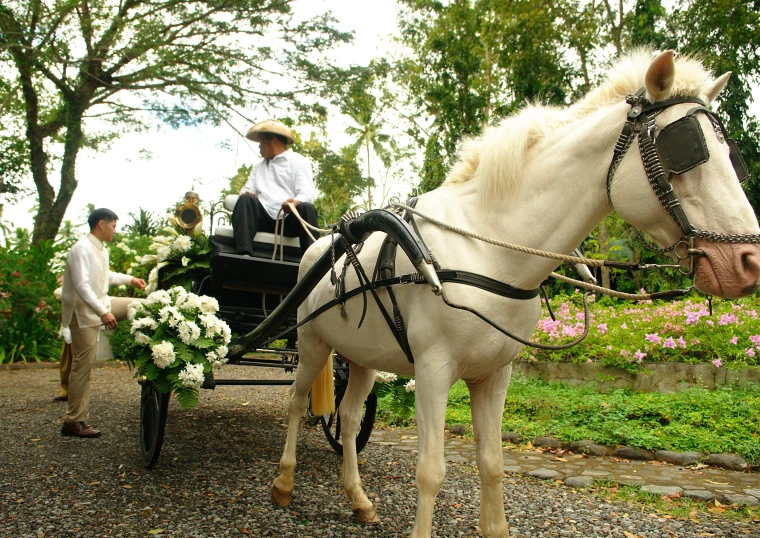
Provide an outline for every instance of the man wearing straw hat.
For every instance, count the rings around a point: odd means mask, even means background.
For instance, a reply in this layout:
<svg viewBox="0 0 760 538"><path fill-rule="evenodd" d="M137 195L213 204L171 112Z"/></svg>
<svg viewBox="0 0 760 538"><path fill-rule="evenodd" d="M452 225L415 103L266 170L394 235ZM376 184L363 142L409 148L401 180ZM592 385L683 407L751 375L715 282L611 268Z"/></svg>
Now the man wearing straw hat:
<svg viewBox="0 0 760 538"><path fill-rule="evenodd" d="M259 143L260 153L264 160L253 167L248 181L242 189L232 215L236 254L253 255L253 239L257 231L274 232L278 215L282 211L280 218L284 218L284 235L299 237L302 254L313 241L298 218L292 215L289 203L293 205L303 220L316 227L318 223L316 211L313 205L315 198L315 189L312 177L311 163L304 157L287 147L294 143L294 135L288 127L277 120L269 119L255 125L246 133L247 138ZM319 236L315 231L310 231L313 236Z"/></svg>

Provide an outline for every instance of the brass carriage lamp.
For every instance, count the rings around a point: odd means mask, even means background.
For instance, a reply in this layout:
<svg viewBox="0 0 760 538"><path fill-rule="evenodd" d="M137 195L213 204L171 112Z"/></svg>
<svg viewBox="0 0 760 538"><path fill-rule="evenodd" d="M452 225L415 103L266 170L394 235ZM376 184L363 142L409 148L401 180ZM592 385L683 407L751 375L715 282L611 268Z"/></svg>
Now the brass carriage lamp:
<svg viewBox="0 0 760 538"><path fill-rule="evenodd" d="M199 198L198 194L193 191L189 191L185 193L184 202L177 207L174 217L176 225L183 229L187 235L192 234L194 229L202 222L202 215L200 210L197 205Z"/></svg>

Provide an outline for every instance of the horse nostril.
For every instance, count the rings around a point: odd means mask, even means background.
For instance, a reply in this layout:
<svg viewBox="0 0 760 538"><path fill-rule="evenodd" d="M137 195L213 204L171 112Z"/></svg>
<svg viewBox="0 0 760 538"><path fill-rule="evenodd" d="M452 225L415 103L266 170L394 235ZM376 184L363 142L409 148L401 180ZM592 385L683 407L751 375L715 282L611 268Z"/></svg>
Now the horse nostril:
<svg viewBox="0 0 760 538"><path fill-rule="evenodd" d="M756 278L760 278L760 253L758 253L756 249L752 251L743 253L741 256L741 266L743 270L752 275Z"/></svg>

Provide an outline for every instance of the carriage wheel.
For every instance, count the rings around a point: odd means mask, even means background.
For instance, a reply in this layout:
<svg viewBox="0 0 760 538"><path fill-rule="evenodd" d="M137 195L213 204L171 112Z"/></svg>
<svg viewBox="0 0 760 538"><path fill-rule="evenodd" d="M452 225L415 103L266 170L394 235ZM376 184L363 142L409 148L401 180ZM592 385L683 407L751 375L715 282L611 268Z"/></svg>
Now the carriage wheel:
<svg viewBox="0 0 760 538"><path fill-rule="evenodd" d="M164 437L170 393L161 393L151 381L144 381L141 385L140 430L140 456L145 467L151 470L155 465L160 455Z"/></svg>
<svg viewBox="0 0 760 538"><path fill-rule="evenodd" d="M310 426L314 426L320 423L320 417L312 414L311 409L311 392L309 392L307 399L307 405L305 417L307 422Z"/></svg>
<svg viewBox="0 0 760 538"><path fill-rule="evenodd" d="M331 447L335 450L337 454L342 455L343 451L343 447L341 437L341 425L340 416L337 412L341 401L345 393L348 381L348 375L347 371L335 370L335 406L336 412L329 415L320 417L323 430ZM370 393L364 404L359 431L356 438L356 450L357 454L365 447L371 435L376 413L377 405L377 398L374 393Z"/></svg>

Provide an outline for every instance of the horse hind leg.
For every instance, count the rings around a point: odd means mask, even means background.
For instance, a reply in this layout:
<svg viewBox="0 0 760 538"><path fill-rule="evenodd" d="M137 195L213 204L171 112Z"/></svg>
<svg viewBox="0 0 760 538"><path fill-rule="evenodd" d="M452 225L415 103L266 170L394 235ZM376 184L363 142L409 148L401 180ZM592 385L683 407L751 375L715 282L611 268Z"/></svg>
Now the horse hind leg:
<svg viewBox="0 0 760 538"><path fill-rule="evenodd" d="M476 457L481 485L481 497L479 525L484 538L509 538L509 532L505 514L503 496L503 469L504 463L501 436L501 429L505 398L511 375L511 364L493 374L478 380L466 381L470 392L473 427L476 444Z"/></svg>
<svg viewBox="0 0 760 538"><path fill-rule="evenodd" d="M374 385L375 372L350 362L348 385L344 396L340 403L339 410L341 425L341 436L343 448L342 474L345 491L352 504L352 510L357 521L364 523L378 523L379 519L371 502L364 493L358 468L358 461L356 447L356 438L361 424L362 406Z"/></svg>
<svg viewBox="0 0 760 538"><path fill-rule="evenodd" d="M272 491L273 502L279 506L284 507L290 504L294 487L294 472L296 464L296 452L298 429L305 410L309 391L313 383L321 373L332 353L332 348L320 340L313 343L307 343L305 338L299 338L299 364L296 371L294 383L291 387L288 409L288 429L284 448L279 467L280 472L273 482ZM332 361L329 362L330 376L332 373Z"/></svg>

